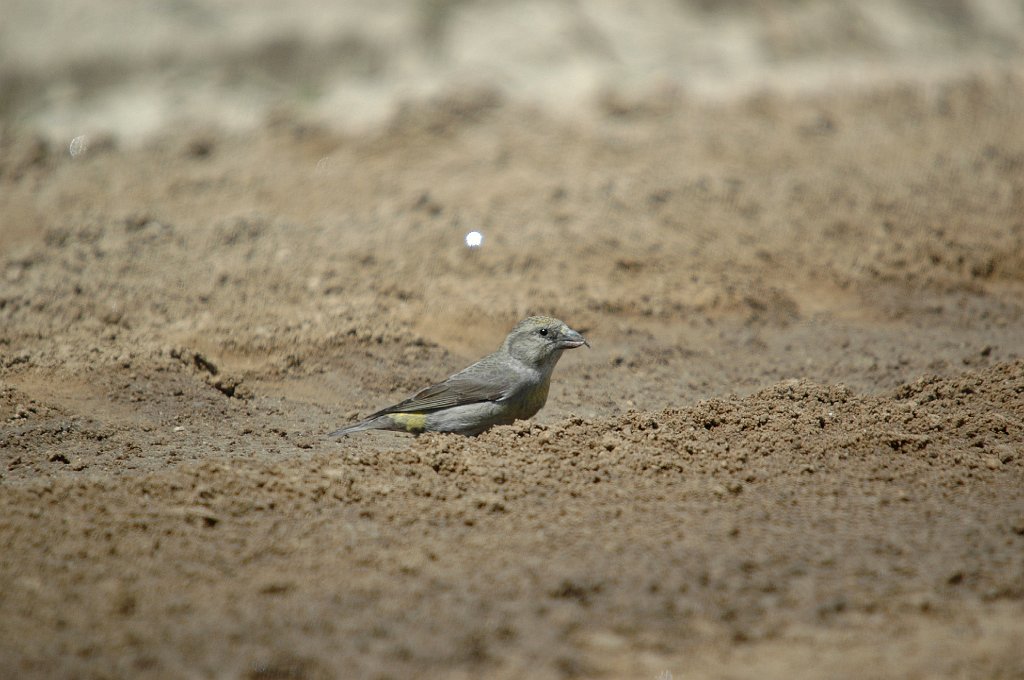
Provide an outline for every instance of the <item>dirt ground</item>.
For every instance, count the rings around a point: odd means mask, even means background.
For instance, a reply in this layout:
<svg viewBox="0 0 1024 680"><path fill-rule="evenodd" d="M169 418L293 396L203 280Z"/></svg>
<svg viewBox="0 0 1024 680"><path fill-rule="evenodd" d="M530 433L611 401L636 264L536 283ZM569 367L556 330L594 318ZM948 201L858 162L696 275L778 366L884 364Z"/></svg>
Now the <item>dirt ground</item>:
<svg viewBox="0 0 1024 680"><path fill-rule="evenodd" d="M802 94L770 90L711 104L672 87L606 93L577 121L487 87L460 87L405 105L370 131L346 132L285 109L247 132L200 124L166 127L138 144L94 134L71 154L38 127L9 124L0 140L0 676L15 678L780 678L1024 678L1024 134L1024 69L1006 65L949 78ZM535 419L470 438L373 432L333 442L325 433L403 397L493 350L518 318L552 313L586 334L594 348L569 351L558 366L547 407ZM470 229L483 233L482 248L464 246Z"/></svg>

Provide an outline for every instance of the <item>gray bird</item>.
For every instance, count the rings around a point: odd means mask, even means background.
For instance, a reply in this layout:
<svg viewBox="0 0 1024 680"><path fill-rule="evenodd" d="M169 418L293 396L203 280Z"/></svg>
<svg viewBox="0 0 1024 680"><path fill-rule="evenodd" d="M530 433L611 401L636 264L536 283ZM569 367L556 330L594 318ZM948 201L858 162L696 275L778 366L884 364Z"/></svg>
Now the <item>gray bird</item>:
<svg viewBox="0 0 1024 680"><path fill-rule="evenodd" d="M530 418L546 404L553 369L565 350L589 344L583 336L558 319L534 315L521 321L508 334L499 350L440 382L423 389L404 401L381 410L361 421L333 432L329 436L340 436L371 429L404 431L418 434L426 431L449 432L475 436L496 425L503 425Z"/></svg>

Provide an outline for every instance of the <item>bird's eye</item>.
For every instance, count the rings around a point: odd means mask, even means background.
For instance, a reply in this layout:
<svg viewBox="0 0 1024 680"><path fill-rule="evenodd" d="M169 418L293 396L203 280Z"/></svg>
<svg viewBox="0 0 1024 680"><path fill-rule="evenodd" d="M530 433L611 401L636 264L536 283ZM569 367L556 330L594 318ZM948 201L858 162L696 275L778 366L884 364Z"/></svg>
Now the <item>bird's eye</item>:
<svg viewBox="0 0 1024 680"><path fill-rule="evenodd" d="M538 331L538 332L541 336L545 336L545 338L548 334L548 329L544 328L543 328Z"/></svg>

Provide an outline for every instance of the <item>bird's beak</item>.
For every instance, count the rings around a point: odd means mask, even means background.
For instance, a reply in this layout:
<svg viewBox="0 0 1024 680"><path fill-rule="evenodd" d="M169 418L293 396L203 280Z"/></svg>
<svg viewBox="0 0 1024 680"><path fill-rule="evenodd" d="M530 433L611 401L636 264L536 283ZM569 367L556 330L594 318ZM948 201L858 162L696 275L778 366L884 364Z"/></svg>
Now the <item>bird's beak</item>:
<svg viewBox="0 0 1024 680"><path fill-rule="evenodd" d="M590 346L587 340L579 333L571 329L567 328L561 333L561 337L559 341L559 348L563 349L574 348L585 345L589 348Z"/></svg>

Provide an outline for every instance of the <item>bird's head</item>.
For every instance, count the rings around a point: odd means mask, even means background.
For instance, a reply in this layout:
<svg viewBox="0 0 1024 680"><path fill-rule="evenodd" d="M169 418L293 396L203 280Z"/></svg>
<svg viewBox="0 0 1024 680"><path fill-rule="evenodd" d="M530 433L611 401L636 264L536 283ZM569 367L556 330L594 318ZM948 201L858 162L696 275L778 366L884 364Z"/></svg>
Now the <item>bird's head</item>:
<svg viewBox="0 0 1024 680"><path fill-rule="evenodd" d="M520 321L512 330L504 341L503 349L527 365L538 367L555 363L563 350L589 344L581 334L567 326L564 322L551 317L535 316Z"/></svg>

